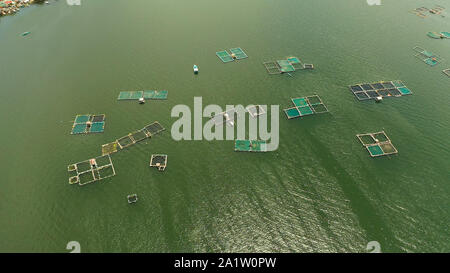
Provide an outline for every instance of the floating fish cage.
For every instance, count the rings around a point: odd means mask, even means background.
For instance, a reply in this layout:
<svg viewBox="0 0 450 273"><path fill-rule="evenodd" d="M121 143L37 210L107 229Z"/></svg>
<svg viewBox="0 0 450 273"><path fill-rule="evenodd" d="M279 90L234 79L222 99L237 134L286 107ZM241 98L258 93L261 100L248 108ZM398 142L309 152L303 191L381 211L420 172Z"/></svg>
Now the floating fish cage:
<svg viewBox="0 0 450 273"><path fill-rule="evenodd" d="M418 53L414 56L417 58L421 60L425 63L431 66L434 66L443 61L442 58L437 55L418 46L417 46L413 48L413 50Z"/></svg>
<svg viewBox="0 0 450 273"><path fill-rule="evenodd" d="M138 200L137 194L132 194L127 196L127 200L129 204L136 203Z"/></svg>
<svg viewBox="0 0 450 273"><path fill-rule="evenodd" d="M450 32L428 32L427 35L428 36L435 39L445 39L443 38L449 39L450 37Z"/></svg>
<svg viewBox="0 0 450 273"><path fill-rule="evenodd" d="M309 115L325 113L329 112L327 108L323 103L321 99L318 95L313 95L311 96L295 98L291 98L291 100L294 105L294 107L283 110L285 113L288 119L291 119Z"/></svg>
<svg viewBox="0 0 450 273"><path fill-rule="evenodd" d="M375 99L380 96L384 98L389 97L400 97L406 95L411 95L412 93L403 83L402 81L397 80L395 81L383 81L372 83L365 83L349 86L350 91L354 94L357 99L361 101L366 100Z"/></svg>
<svg viewBox="0 0 450 273"><path fill-rule="evenodd" d="M235 143L235 151L244 152L267 152L267 145L266 141L260 140L236 140Z"/></svg>
<svg viewBox="0 0 450 273"><path fill-rule="evenodd" d="M229 52L225 50L217 52L216 53L216 54L223 63L226 63L231 62L235 60L241 60L249 57L248 56L241 48L231 48L233 49L229 49Z"/></svg>
<svg viewBox="0 0 450 273"><path fill-rule="evenodd" d="M448 76L450 77L450 68L448 69L443 70L443 73Z"/></svg>
<svg viewBox="0 0 450 273"><path fill-rule="evenodd" d="M359 140L362 144L368 151L371 157L375 157L394 154L397 154L398 152L394 146L392 145L391 141L384 131L373 133L358 134L356 135Z"/></svg>
<svg viewBox="0 0 450 273"><path fill-rule="evenodd" d="M410 11L410 13L412 13L422 18L425 18L429 16L430 15L438 15L444 12L445 11L445 7L444 7L437 5L435 7L431 9L424 7L420 7Z"/></svg>
<svg viewBox="0 0 450 273"><path fill-rule="evenodd" d="M314 69L314 66L311 64L303 64L299 58L293 56L291 57L287 57L286 59L273 61L264 62L263 64L270 75L294 72L298 70L310 69Z"/></svg>
<svg viewBox="0 0 450 273"><path fill-rule="evenodd" d="M73 164L68 166L68 171L70 175L69 184L77 184L81 186L88 184L108 178L116 175L115 170L113 164L109 155L105 155L98 157L94 158Z"/></svg>
<svg viewBox="0 0 450 273"><path fill-rule="evenodd" d="M246 109L252 118L256 118L258 116L265 114L266 112L262 106L260 105L250 105L252 106L248 106Z"/></svg>
<svg viewBox="0 0 450 273"><path fill-rule="evenodd" d="M135 144L141 141L160 133L166 129L157 121L152 123L137 131L130 133L127 135L118 139L113 142L102 145L102 155L108 155L116 152L119 150L126 148Z"/></svg>
<svg viewBox="0 0 450 273"><path fill-rule="evenodd" d="M105 122L105 115L103 114L95 115L87 114L85 115L77 115L74 121L72 128L71 134L81 134L98 133L102 133L104 132Z"/></svg>
<svg viewBox="0 0 450 273"><path fill-rule="evenodd" d="M237 110L234 108L221 113L220 113L216 115L211 118L217 127L225 123L226 124L230 126L233 126L234 124L234 120L235 116L239 114Z"/></svg>
<svg viewBox="0 0 450 273"><path fill-rule="evenodd" d="M151 157L149 166L158 168L159 171L164 171L167 165L167 160L168 156L163 154L155 154L151 156Z"/></svg>
<svg viewBox="0 0 450 273"><path fill-rule="evenodd" d="M149 90L145 91L123 91L119 93L118 100L166 100L168 96L168 91L166 90L156 91L158 90Z"/></svg>

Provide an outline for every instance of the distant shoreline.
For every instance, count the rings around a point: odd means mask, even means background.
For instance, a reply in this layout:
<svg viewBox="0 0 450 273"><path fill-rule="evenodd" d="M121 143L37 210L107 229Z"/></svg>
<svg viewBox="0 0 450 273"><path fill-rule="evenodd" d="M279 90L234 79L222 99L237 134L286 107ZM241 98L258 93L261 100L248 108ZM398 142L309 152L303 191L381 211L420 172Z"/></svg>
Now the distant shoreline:
<svg viewBox="0 0 450 273"><path fill-rule="evenodd" d="M21 8L27 7L34 3L37 4L41 4L47 1L43 0L0 0L0 17L6 16L9 15L13 15L20 11Z"/></svg>

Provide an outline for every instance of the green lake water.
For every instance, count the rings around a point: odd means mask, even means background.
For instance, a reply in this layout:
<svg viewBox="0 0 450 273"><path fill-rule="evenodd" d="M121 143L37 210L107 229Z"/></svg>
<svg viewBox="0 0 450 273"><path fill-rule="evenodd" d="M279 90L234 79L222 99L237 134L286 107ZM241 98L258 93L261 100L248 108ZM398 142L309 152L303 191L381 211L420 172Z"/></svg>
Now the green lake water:
<svg viewBox="0 0 450 273"><path fill-rule="evenodd" d="M282 0L278 1L146 0L81 0L81 6L70 6L61 1L25 8L18 15L0 18L0 123L2 127L0 137L0 252L65 252L68 241L79 241L83 252L365 252L368 241L379 241L382 252L450 252L450 213L449 78L440 71L450 67L450 40L435 40L426 36L427 31L450 31L450 14L422 19L408 12L416 7L440 4L450 9L447 1L382 0L382 6L369 6L365 0ZM233 141L173 141L169 130L176 119L170 117L171 109L178 104L193 106L193 96L202 96L204 105L251 104L280 105L280 144L278 150L270 153L236 153ZM68 184L67 165L100 155L102 145L156 120L168 129L164 133L111 156L118 174L110 179L82 187ZM357 101L346 86L357 83L401 79L414 95L387 99L379 104ZM291 105L290 98L319 93L331 114L288 120L281 110ZM384 129L399 151L399 155L372 159L354 135ZM261 62L293 55L315 66L315 70L295 72L291 75L268 75ZM69 135L75 114L106 114L105 133L92 135ZM145 105L115 100L121 90L164 89L169 91L168 101L148 101ZM234 47L242 47L250 58L223 65L214 52ZM445 61L432 68L416 58L412 48L417 45L439 54ZM151 154L168 153L168 167L164 173L148 166ZM140 201L132 205L127 204L126 195L137 192ZM200 75L192 74L192 64L199 65ZM26 31L32 32L24 38L20 34Z"/></svg>

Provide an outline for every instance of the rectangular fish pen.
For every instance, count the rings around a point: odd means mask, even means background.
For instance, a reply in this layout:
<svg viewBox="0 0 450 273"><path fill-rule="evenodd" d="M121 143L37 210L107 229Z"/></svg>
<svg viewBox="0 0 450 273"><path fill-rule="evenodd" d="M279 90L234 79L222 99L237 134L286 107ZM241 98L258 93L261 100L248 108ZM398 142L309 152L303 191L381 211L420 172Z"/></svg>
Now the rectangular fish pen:
<svg viewBox="0 0 450 273"><path fill-rule="evenodd" d="M400 97L406 95L411 95L412 93L403 83L402 81L397 80L393 81L382 81L371 83L362 83L354 85L349 86L350 90L358 100L362 101L366 100L375 99L381 96L382 98L391 97Z"/></svg>
<svg viewBox="0 0 450 273"><path fill-rule="evenodd" d="M166 129L157 121L156 121L141 129L131 133L118 139L113 142L102 145L102 155L108 155L133 145L141 141L160 133Z"/></svg>
<svg viewBox="0 0 450 273"><path fill-rule="evenodd" d="M443 59L437 55L418 46L415 46L413 49L417 54L414 56L430 66L434 66L443 61Z"/></svg>
<svg viewBox="0 0 450 273"><path fill-rule="evenodd" d="M291 56L281 60L262 62L267 71L270 75L286 73L294 72L299 70L310 69L314 69L314 66L311 64L305 64L298 58L294 56Z"/></svg>
<svg viewBox="0 0 450 273"><path fill-rule="evenodd" d="M77 184L81 186L102 180L116 175L115 170L113 164L109 155L104 155L95 158L72 164L68 165L68 171L70 175L69 184Z"/></svg>
<svg viewBox="0 0 450 273"><path fill-rule="evenodd" d="M149 166L158 168L159 171L164 171L167 165L167 162L168 156L164 154L153 154L151 157Z"/></svg>
<svg viewBox="0 0 450 273"><path fill-rule="evenodd" d="M236 140L235 143L235 151L242 152L267 152L267 145L266 141L260 140Z"/></svg>
<svg viewBox="0 0 450 273"><path fill-rule="evenodd" d="M219 126L225 123L226 124L230 126L234 126L234 118L239 114L237 110L234 108L218 114L214 116L211 118L216 126Z"/></svg>
<svg viewBox="0 0 450 273"><path fill-rule="evenodd" d="M74 121L71 132L72 135L79 134L102 133L104 132L105 122L105 116L104 114L94 115L88 114L84 114L86 115L77 115Z"/></svg>
<svg viewBox="0 0 450 273"><path fill-rule="evenodd" d="M141 99L150 100L166 100L168 96L168 91L166 90L156 91L158 90L146 90L144 91L121 91L118 96L117 100L137 100Z"/></svg>
<svg viewBox="0 0 450 273"><path fill-rule="evenodd" d="M311 96L295 98L291 98L292 104L293 102L294 107L289 108L282 110L285 112L287 119L292 119L310 115L317 114L325 113L329 112L328 109L318 95L311 95Z"/></svg>
<svg viewBox="0 0 450 273"><path fill-rule="evenodd" d="M439 15L445 11L445 7L438 5L434 6L436 7L430 9L425 7L420 7L410 11L410 13L412 13L422 18L425 18L429 16L430 15Z"/></svg>
<svg viewBox="0 0 450 273"><path fill-rule="evenodd" d="M394 146L392 145L391 141L384 131L379 131L381 132L370 133L358 134L356 135L359 140L362 144L368 151L371 157L375 157L394 154L397 154L398 152Z"/></svg>
<svg viewBox="0 0 450 273"><path fill-rule="evenodd" d="M216 52L216 56L224 63L233 62L231 61L237 60L241 60L249 57L248 56L240 47L236 48L229 49L229 52L226 50Z"/></svg>

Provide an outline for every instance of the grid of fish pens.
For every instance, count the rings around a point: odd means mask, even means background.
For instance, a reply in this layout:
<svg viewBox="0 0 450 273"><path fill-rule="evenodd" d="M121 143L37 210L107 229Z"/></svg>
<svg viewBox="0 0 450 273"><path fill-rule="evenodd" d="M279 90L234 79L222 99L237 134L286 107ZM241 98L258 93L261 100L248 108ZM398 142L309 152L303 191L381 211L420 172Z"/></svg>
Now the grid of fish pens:
<svg viewBox="0 0 450 273"><path fill-rule="evenodd" d="M434 66L438 64L444 60L439 56L418 46L415 46L413 49L417 54L414 56L430 66Z"/></svg>
<svg viewBox="0 0 450 273"><path fill-rule="evenodd" d="M166 100L168 96L168 91L166 90L159 90L161 91L153 90L147 90L143 91L121 91L118 96L117 100L137 100L141 99L150 100Z"/></svg>
<svg viewBox="0 0 450 273"><path fill-rule="evenodd" d="M329 112L328 109L318 95L313 95L311 96L295 98L290 98L295 107L284 109L285 114L288 119L292 119L310 115L317 114L325 113Z"/></svg>
<svg viewBox="0 0 450 273"><path fill-rule="evenodd" d="M88 114L84 114L86 115L77 115L75 118L72 128L71 133L72 135L79 134L102 133L104 132L105 122L105 115L103 114L94 115Z"/></svg>
<svg viewBox="0 0 450 273"><path fill-rule="evenodd" d="M109 155L104 155L106 156L101 156L69 165L68 167L68 171L70 175L69 184L77 184L81 186L102 180L116 175L114 167L111 159Z"/></svg>
<svg viewBox="0 0 450 273"><path fill-rule="evenodd" d="M383 81L372 83L363 83L349 86L350 90L358 100L362 101L367 100L374 99L380 96L384 98L389 97L399 97L412 94L411 90L406 87L402 81L397 80L395 81Z"/></svg>
<svg viewBox="0 0 450 273"><path fill-rule="evenodd" d="M389 155L398 153L397 149L392 145L391 141L384 131L379 131L381 132L370 133L358 134L356 135L359 140L362 144L368 151L371 157L375 157Z"/></svg>
<svg viewBox="0 0 450 273"><path fill-rule="evenodd" d="M262 106L260 105L251 105L247 107L246 108L246 109L252 118L256 118L258 116L265 114L266 112Z"/></svg>
<svg viewBox="0 0 450 273"><path fill-rule="evenodd" d="M106 155L111 154L128 147L153 136L160 133L166 129L157 121L152 123L137 131L131 133L118 139L113 142L102 145L102 155Z"/></svg>
<svg viewBox="0 0 450 273"><path fill-rule="evenodd" d="M314 69L314 66L311 64L305 64L298 58L294 56L290 56L292 57L287 57L286 59L280 60L263 62L263 64L266 69L268 73L268 74L273 75L277 74L294 72L299 70L310 69Z"/></svg>

